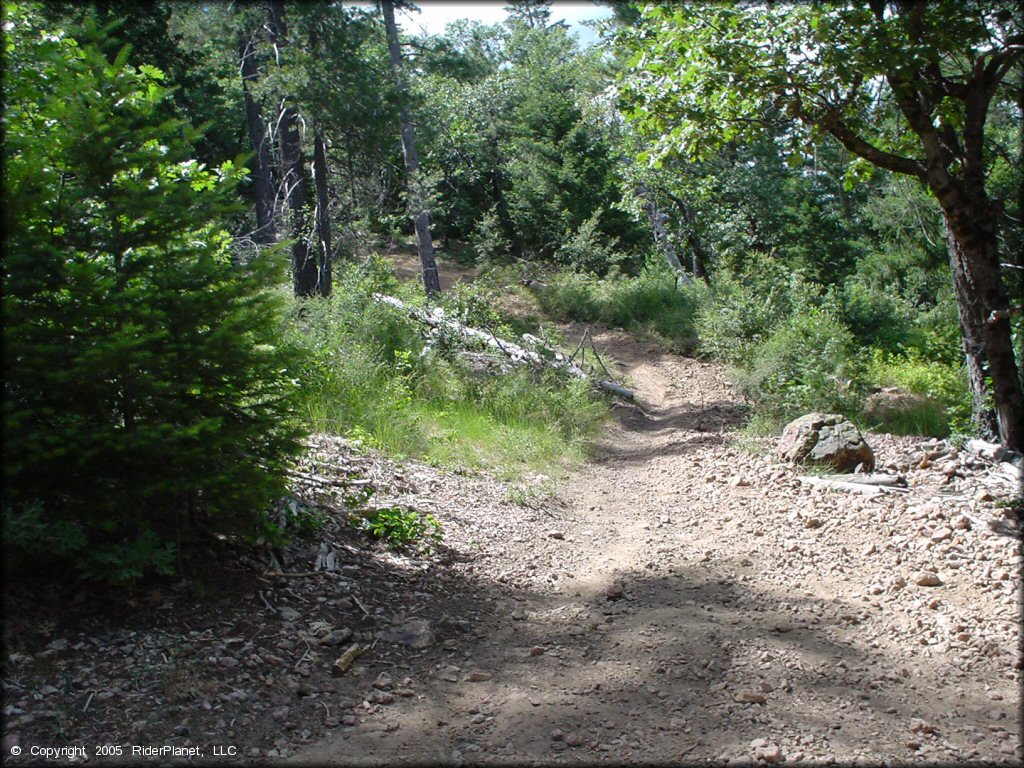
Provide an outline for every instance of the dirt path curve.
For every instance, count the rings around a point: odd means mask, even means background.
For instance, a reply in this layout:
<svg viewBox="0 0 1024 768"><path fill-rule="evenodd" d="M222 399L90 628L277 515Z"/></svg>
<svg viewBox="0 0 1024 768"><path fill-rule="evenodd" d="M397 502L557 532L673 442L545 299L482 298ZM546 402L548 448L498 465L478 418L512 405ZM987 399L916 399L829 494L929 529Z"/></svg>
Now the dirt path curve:
<svg viewBox="0 0 1024 768"><path fill-rule="evenodd" d="M598 446L595 459L558 488L555 498L532 507L498 502L483 491L443 517L455 558L408 613L382 618L383 639L421 628L422 646L385 664L357 670L365 697L348 724L291 756L297 763L386 764L414 762L526 764L748 762L965 762L1012 764L1020 760L1019 542L968 521L994 509L977 499L945 496L944 475L914 468L927 448L912 440L872 437L881 465L908 475L910 494L869 498L826 493L800 484L793 469L734 445L740 413L719 366L666 354L623 333L606 331L596 335L597 346L614 356L639 393L637 406L616 407L616 420ZM930 460L941 469L943 461L971 468L966 456L948 452ZM941 586L916 585L921 570L939 574Z"/></svg>

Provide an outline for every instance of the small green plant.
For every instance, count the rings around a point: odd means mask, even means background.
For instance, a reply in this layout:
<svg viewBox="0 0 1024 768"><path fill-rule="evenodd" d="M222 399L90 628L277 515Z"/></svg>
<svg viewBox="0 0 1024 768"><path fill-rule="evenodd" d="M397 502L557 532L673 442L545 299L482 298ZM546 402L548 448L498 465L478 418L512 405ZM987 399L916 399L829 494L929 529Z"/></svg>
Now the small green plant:
<svg viewBox="0 0 1024 768"><path fill-rule="evenodd" d="M15 508L4 504L2 536L5 563L13 572L26 567L54 566L60 563L73 563L74 570L82 579L118 584L131 583L151 573L167 576L173 575L177 556L175 544L161 541L153 530L145 530L133 537L105 540L89 540L81 524L60 518L49 518L41 502L35 501Z"/></svg>
<svg viewBox="0 0 1024 768"><path fill-rule="evenodd" d="M552 497L552 490L550 484L546 481L538 484L515 484L510 486L507 492L507 500L514 505L531 508L536 507Z"/></svg>
<svg viewBox="0 0 1024 768"><path fill-rule="evenodd" d="M318 532L323 529L326 522L326 516L321 510L313 506L292 500L287 500L284 509L285 528L299 536L307 536Z"/></svg>
<svg viewBox="0 0 1024 768"><path fill-rule="evenodd" d="M439 542L442 536L440 523L430 513L423 513L408 507L396 506L367 510L354 516L356 527L377 539L383 540L395 548L401 548L418 542L422 548L429 549L431 542Z"/></svg>
<svg viewBox="0 0 1024 768"><path fill-rule="evenodd" d="M136 581L151 571L161 576L171 576L175 574L176 558L176 546L172 543L165 543L152 531L145 531L133 540L126 539L121 541L93 545L84 561L80 564L79 569L85 578L112 584L124 584Z"/></svg>

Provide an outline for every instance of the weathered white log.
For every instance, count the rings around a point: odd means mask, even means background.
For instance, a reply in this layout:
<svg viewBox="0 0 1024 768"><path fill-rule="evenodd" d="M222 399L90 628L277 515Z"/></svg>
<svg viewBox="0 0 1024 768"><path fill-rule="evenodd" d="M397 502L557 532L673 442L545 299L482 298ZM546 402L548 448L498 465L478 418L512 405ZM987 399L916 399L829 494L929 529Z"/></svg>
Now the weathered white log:
<svg viewBox="0 0 1024 768"><path fill-rule="evenodd" d="M999 458L1003 450L1002 446L998 444L979 439L969 439L966 444L968 450L981 456L984 458L993 459Z"/></svg>
<svg viewBox="0 0 1024 768"><path fill-rule="evenodd" d="M434 328L452 331L463 338L479 342L488 347L499 351L516 364L529 364L542 367L551 367L564 371L574 378L592 381L597 387L623 398L633 400L635 395L631 390L606 380L594 380L582 369L561 353L549 347L541 340L529 334L523 334L523 341L548 353L544 355L515 343L498 337L492 333L469 327L446 316L442 308L436 307L429 311L410 306L396 298L380 294L373 294L374 301L396 308L409 316Z"/></svg>
<svg viewBox="0 0 1024 768"><path fill-rule="evenodd" d="M831 475L828 479L837 481L876 486L885 486L900 487L906 483L901 478L893 475L876 473L874 474L849 474Z"/></svg>
<svg viewBox="0 0 1024 768"><path fill-rule="evenodd" d="M1006 462L1001 462L994 470L995 474L1012 482L1024 482L1024 469L1014 463Z"/></svg>
<svg viewBox="0 0 1024 768"><path fill-rule="evenodd" d="M286 468L284 471L289 476L309 483L329 486L348 487L366 486L371 484L369 480L364 479L346 478L331 478Z"/></svg>
<svg viewBox="0 0 1024 768"><path fill-rule="evenodd" d="M874 485L836 480L824 477L806 476L797 476L801 482L811 485L845 491L859 493L870 496L874 496L884 493L908 493L910 489L883 485Z"/></svg>
<svg viewBox="0 0 1024 768"><path fill-rule="evenodd" d="M970 451L986 459L1005 462L1020 466L1024 466L1024 455L998 444L978 439L972 439L967 441L966 448Z"/></svg>
<svg viewBox="0 0 1024 768"><path fill-rule="evenodd" d="M611 393L631 401L634 399L634 395L633 391L607 380L598 380L596 383L599 387Z"/></svg>

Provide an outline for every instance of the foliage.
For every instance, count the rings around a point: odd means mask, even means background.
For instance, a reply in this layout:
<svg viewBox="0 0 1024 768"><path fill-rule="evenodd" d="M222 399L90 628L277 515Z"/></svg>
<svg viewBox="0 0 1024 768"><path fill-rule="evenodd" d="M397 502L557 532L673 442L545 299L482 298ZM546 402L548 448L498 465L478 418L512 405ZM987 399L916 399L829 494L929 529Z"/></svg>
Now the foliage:
<svg viewBox="0 0 1024 768"><path fill-rule="evenodd" d="M501 26L461 25L450 30L448 39L423 41L424 47L442 50L443 56L425 61L426 74L415 82L425 120L422 131L424 164L438 169L435 220L446 238L469 238L488 262L511 256L578 263L585 269L604 273L611 265L603 257L642 253L643 229L618 206L623 194L616 170L619 151L615 141L615 119L602 91L606 83L605 66L597 50L581 50L563 25L535 26L515 16Z"/></svg>
<svg viewBox="0 0 1024 768"><path fill-rule="evenodd" d="M917 314L914 307L894 288L873 289L862 280L849 280L843 287L841 297L843 319L857 338L873 346L893 350L909 341L913 333L913 323Z"/></svg>
<svg viewBox="0 0 1024 768"><path fill-rule="evenodd" d="M882 5L855 2L838 4L790 4L766 6L721 6L649 5L645 10L645 24L622 29L618 43L632 66L622 84L630 117L643 132L655 138L649 155L657 160L677 152L692 157L707 157L727 145L760 138L768 127L786 125L791 151L800 152L826 131L864 154L873 165L901 165L889 159L913 153L920 121L906 132L896 119L895 102L921 84L916 79L928 73L931 62L942 59L949 65L926 118L938 117L950 130L963 129L965 94L954 86L975 74L971 63L1012 44L1021 27L1009 4L931 3L926 10L901 7L889 14ZM849 140L851 136L867 140L890 157L872 154L869 149ZM994 68L990 87L1000 84Z"/></svg>
<svg viewBox="0 0 1024 768"><path fill-rule="evenodd" d="M639 156L655 165L675 156L692 163L706 162L743 144L778 138L795 165L806 165L806 158L828 134L848 151L843 186L847 191L880 169L912 177L932 193L946 224L966 355L971 359L975 427L1019 449L1024 441L1024 398L1011 322L989 320L992 312L1003 312L1020 290L1020 278L1004 281L999 244L1019 239L1019 225L991 195L1015 174L1009 169L1020 164L1020 146L1005 145L1005 116L1020 113L1021 17L1013 3L943 2L920 4L865 2L790 4L646 5L643 24L625 27L619 36L620 51L630 64L621 84L627 116L648 144Z"/></svg>
<svg viewBox="0 0 1024 768"><path fill-rule="evenodd" d="M889 423L884 426L890 431L901 432L908 430L916 434L931 434L935 436L960 435L970 434L971 397L962 363L950 363L928 358L918 350L912 348L894 353L877 349L873 350L867 363L867 377L881 386L897 387L928 398L929 403L914 413L908 414L904 423Z"/></svg>
<svg viewBox="0 0 1024 768"><path fill-rule="evenodd" d="M414 457L457 468L485 468L511 477L526 469L546 467L579 458L606 410L585 386L552 374L529 371L474 370L455 349L456 345L425 341L422 327L397 310L374 302L370 297L380 282L367 277L363 266L350 265L338 278L348 289L326 301L304 302L294 313L286 335L309 351L298 377L302 383L304 416L311 429L344 436L392 455ZM503 320L492 312L493 302L468 287L445 299L450 313L466 322L504 332Z"/></svg>
<svg viewBox="0 0 1024 768"><path fill-rule="evenodd" d="M806 280L801 273L788 270L771 256L754 252L735 266L725 263L713 274L710 287L696 312L695 324L701 350L726 362L735 363L748 360L752 349L767 338L778 325L790 317L807 311L822 304L825 298L822 287Z"/></svg>
<svg viewBox="0 0 1024 768"><path fill-rule="evenodd" d="M213 171L192 159L190 142L199 134L164 111L164 74L150 65L130 66L127 47L112 60L104 54L104 32L86 23L81 44L61 32L46 29L31 5L6 6L7 32L5 223L9 239L4 257L4 500L13 509L35 509L43 527L66 545L87 543L77 557L83 575L114 580L134 578L148 566L165 571L171 554L165 543L177 536L188 512L221 530L243 530L254 523L257 512L283 491L282 468L297 449L299 432L294 420L293 352L276 340L280 306L265 288L277 276L265 257L233 265L230 236L221 228L234 209L237 163L226 162ZM70 525L81 531L82 539L66 537Z"/></svg>
<svg viewBox="0 0 1024 768"><path fill-rule="evenodd" d="M832 313L825 309L811 308L789 316L776 325L764 339L751 347L747 360L738 361L734 376L742 392L756 401L755 409L781 424L810 411L824 411L855 415L859 412L863 393L863 377L856 360L853 336Z"/></svg>
<svg viewBox="0 0 1024 768"><path fill-rule="evenodd" d="M434 516L411 508L398 506L365 510L354 518L356 527L374 537L385 541L395 548L401 548L417 542L423 547L429 548L431 542L440 541L442 535L441 526Z"/></svg>
<svg viewBox="0 0 1024 768"><path fill-rule="evenodd" d="M688 288L678 285L676 275L659 262L651 261L637 277L612 276L603 278L571 271L561 271L549 278L548 286L537 293L538 301L545 312L558 319L585 322L599 322L612 327L652 332L674 349L685 350L692 348L694 336L694 317L702 290L699 286Z"/></svg>
<svg viewBox="0 0 1024 768"><path fill-rule="evenodd" d="M512 251L512 241L506 234L494 205L476 223L471 238L471 244L478 261L484 265L497 264L507 260Z"/></svg>
<svg viewBox="0 0 1024 768"><path fill-rule="evenodd" d="M609 236L600 231L600 222L603 211L599 208L592 216L583 222L575 232L567 232L563 241L555 253L555 260L579 272L603 275L610 270L617 270L623 255L618 252L619 239Z"/></svg>

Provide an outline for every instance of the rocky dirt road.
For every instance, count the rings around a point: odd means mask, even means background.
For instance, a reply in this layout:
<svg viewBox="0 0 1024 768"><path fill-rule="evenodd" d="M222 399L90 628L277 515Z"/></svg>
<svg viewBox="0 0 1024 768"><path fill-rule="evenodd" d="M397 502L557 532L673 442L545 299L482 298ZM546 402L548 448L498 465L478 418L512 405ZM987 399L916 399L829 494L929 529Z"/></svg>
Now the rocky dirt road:
<svg viewBox="0 0 1024 768"><path fill-rule="evenodd" d="M1001 491L987 464L936 441L870 435L880 470L905 475L910 493L869 497L832 492L801 484L794 469L775 462L765 445L736 446L737 404L718 366L661 352L624 334L607 331L596 335L598 346L611 352L638 390L638 406L621 406L592 463L531 507L509 504L488 484L462 488L461 505L446 481L433 484L453 557L432 592L406 613L380 617L379 638L409 647L392 661L357 667L363 698L344 725L289 755L297 763L388 764L421 762L522 764L751 762L950 763L1020 764L1020 541L1005 528L991 528L1002 517L992 498Z"/></svg>
<svg viewBox="0 0 1024 768"><path fill-rule="evenodd" d="M620 332L602 331L594 341L617 360L639 394L637 405L620 406L592 461L567 479L536 477L515 485L356 452L341 439L316 437L303 470L332 484L356 473L377 488L376 504L401 504L435 514L445 527L445 542L432 557L400 555L362 539L337 506L322 530L282 552L284 574L226 544L203 559L209 570L177 585L117 596L6 594L3 757L12 764L49 764L30 756L30 748L81 746L92 764L169 762L134 755L134 747L159 745L204 753L187 764L545 764L840 763L1021 764L1020 539L999 500L1015 491L996 476L993 463L936 442L869 434L880 471L905 476L909 492L872 497L830 492L800 482L797 470L772 459L772 441L738 443L739 403L714 364L671 355Z"/></svg>

